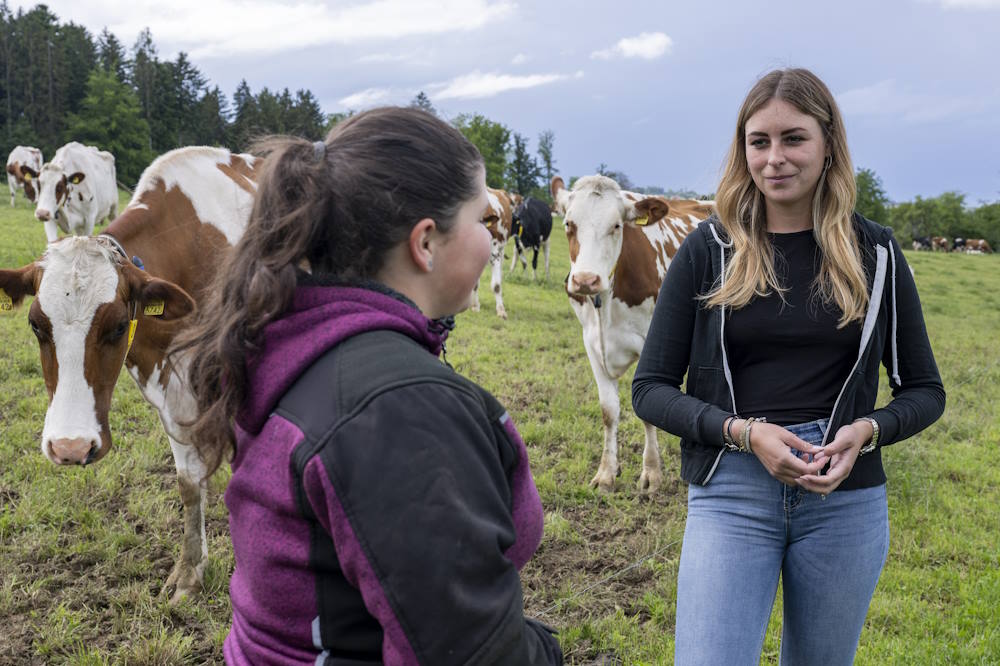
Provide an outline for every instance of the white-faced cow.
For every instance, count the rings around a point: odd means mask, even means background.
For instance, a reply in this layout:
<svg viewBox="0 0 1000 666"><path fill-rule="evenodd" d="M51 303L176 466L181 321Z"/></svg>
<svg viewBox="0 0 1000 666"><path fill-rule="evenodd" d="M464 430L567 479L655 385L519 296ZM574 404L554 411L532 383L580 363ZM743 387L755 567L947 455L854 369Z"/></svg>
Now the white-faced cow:
<svg viewBox="0 0 1000 666"><path fill-rule="evenodd" d="M0 270L0 287L15 305L27 295L36 295L27 317L39 343L42 369L50 400L40 445L45 456L60 465L93 463L106 455L113 444L108 418L112 393L123 364L136 383L145 399L157 410L172 449L184 511L184 534L180 555L163 591L174 590L172 602L200 590L207 554L204 527L205 469L180 424L191 421L195 402L186 387L186 360L179 356L172 365L164 353L190 313L203 298L222 257L242 235L251 209L256 186L253 157L214 148L194 147L176 150L159 157L146 169L126 210L98 237L68 237L50 244L40 260L16 270Z"/></svg>
<svg viewBox="0 0 1000 666"><path fill-rule="evenodd" d="M9 186L11 207L15 207L15 196L18 189L22 189L28 201L34 202L37 193L35 180L42 166L43 161L42 152L37 148L18 145L13 149L8 157L6 165L7 181Z"/></svg>
<svg viewBox="0 0 1000 666"><path fill-rule="evenodd" d="M502 266L506 244L511 234L512 222L512 209L511 196L503 190L488 188L488 205L482 216L481 220L491 234L491 252L490 256L491 276L491 287L495 297L496 313L500 317L506 320L507 316L502 297ZM472 302L472 310L479 311L478 285L473 291L471 298Z"/></svg>
<svg viewBox="0 0 1000 666"><path fill-rule="evenodd" d="M532 197L528 197L515 205L512 224L512 235L514 239L513 255L510 269L512 273L519 259L525 271L527 267L526 253L529 248L533 251L532 261L533 279L537 280L537 266L539 249L543 251L545 268L545 280L549 279L550 241L550 236L552 228L552 214L548 206L541 201Z"/></svg>
<svg viewBox="0 0 1000 666"><path fill-rule="evenodd" d="M620 411L618 381L639 358L649 326L656 298L670 262L686 235L712 213L711 203L688 200L670 200L622 191L613 179L596 175L578 179L571 192L565 189L561 178L553 178L551 192L559 213L563 214L571 262L566 288L574 311L582 326L584 345L597 385L604 426L604 447L599 468L590 485L611 492L618 472L617 433ZM662 481L662 471L655 427L644 422L645 442L639 489L651 493L657 490Z"/></svg>
<svg viewBox="0 0 1000 666"><path fill-rule="evenodd" d="M71 142L58 149L51 162L45 164L37 175L38 193L35 217L43 222L48 242L57 241L59 229L68 234L87 236L91 234L96 222L103 219L113 220L117 213L118 199L115 160L111 153L75 142Z"/></svg>

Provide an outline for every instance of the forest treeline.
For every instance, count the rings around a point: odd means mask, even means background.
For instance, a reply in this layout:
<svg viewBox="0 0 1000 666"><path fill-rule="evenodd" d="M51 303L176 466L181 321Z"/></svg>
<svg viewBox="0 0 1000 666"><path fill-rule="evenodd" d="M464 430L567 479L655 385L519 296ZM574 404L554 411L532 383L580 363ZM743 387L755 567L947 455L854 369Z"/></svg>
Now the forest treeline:
<svg viewBox="0 0 1000 666"><path fill-rule="evenodd" d="M58 147L72 140L100 147L115 155L119 180L128 187L134 184L143 170L157 155L184 145L214 145L245 152L256 137L269 134L293 134L315 141L352 113L325 113L311 90L253 90L244 78L230 98L216 85L212 85L183 51L172 60L161 58L148 27L128 47L105 28L97 37L73 22L64 23L45 5L13 11L7 0L0 0L0 153L6 156L15 145L36 146L49 159ZM1000 201L971 207L959 191L895 204L888 199L878 175L868 169L858 169L858 209L871 219L892 226L904 246L914 237L933 236L985 238L995 247L1000 246ZM462 113L449 120L479 148L485 160L488 185L548 199L547 186L557 171L554 155L555 133L547 129L537 136L535 151L529 149L529 138L479 113ZM634 184L624 172L600 163L594 171L616 179L624 189L670 196L711 198L711 194ZM410 104L437 113L429 97L421 91Z"/></svg>

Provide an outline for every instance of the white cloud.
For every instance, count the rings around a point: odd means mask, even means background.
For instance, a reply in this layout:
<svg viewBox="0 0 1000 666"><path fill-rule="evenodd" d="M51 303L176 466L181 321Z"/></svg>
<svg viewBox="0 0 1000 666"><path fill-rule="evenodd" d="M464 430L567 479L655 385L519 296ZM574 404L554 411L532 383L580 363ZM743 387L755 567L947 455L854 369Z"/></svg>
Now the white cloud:
<svg viewBox="0 0 1000 666"><path fill-rule="evenodd" d="M612 47L592 52L590 58L595 59L610 59L618 57L627 58L640 58L650 60L658 58L671 52L673 45L673 41L667 34L660 32L649 33L645 32L633 37L627 37L620 40Z"/></svg>
<svg viewBox="0 0 1000 666"><path fill-rule="evenodd" d="M269 0L172 0L166 6L158 0L131 0L127 4L114 0L49 0L46 4L59 16L82 23L98 34L104 25L128 44L145 27L150 27L155 41L162 48L186 51L194 58L280 52L329 44L343 44L470 31L510 17L515 13L517 5L512 0L370 0L349 5L313 0L274 1Z"/></svg>
<svg viewBox="0 0 1000 666"><path fill-rule="evenodd" d="M552 83L570 78L579 78L583 75L582 71L573 75L557 74L535 74L522 76L496 73L483 73L477 70L468 74L457 77L446 83L432 84L427 88L433 91L430 95L433 100L482 98L491 97L512 90L528 89Z"/></svg>
<svg viewBox="0 0 1000 666"><path fill-rule="evenodd" d="M915 93L900 87L893 78L872 85L847 91L836 95L838 104L845 115L870 116L893 116L904 122L915 124L933 122L950 118L974 115L997 105L997 96L980 95L972 96L937 96L926 93Z"/></svg>
<svg viewBox="0 0 1000 666"><path fill-rule="evenodd" d="M338 104L345 108L358 110L386 103L394 94L392 90L387 88L368 88L338 100Z"/></svg>
<svg viewBox="0 0 1000 666"><path fill-rule="evenodd" d="M514 57L511 62L512 65L520 65L528 62L529 58L526 54L522 53L517 53Z"/></svg>

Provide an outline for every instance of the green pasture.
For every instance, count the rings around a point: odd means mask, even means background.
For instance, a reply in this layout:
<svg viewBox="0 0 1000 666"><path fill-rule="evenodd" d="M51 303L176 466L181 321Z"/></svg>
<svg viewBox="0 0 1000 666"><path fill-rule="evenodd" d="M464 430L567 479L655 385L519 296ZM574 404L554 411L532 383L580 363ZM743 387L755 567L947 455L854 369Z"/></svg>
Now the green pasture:
<svg viewBox="0 0 1000 666"><path fill-rule="evenodd" d="M0 664L221 664L221 646L229 626L228 580L233 564L222 497L228 470L213 479L208 518L210 562L204 595L172 608L158 593L180 548L181 510L169 447L155 416L124 373L115 392L111 417L115 448L101 463L85 468L57 468L41 456L39 442L47 401L35 345L23 308L0 318ZM578 324L562 289L569 264L565 239L558 225L553 236L551 278L535 284L528 274L505 275L503 289L509 320L496 318L487 272L480 282L481 312L462 314L448 345L448 359L458 370L491 390L507 405L525 439L546 513L543 546L522 573L527 612L558 628L569 664L668 664L672 662L675 580L684 523L686 488L678 479L679 452L676 438L660 433L667 479L657 497L644 497L635 489L641 466L642 427L629 408L629 381L621 382L623 416L619 434L622 471L615 494L603 495L587 487L601 458L601 415ZM892 538L889 559L875 595L858 654L858 664L1000 664L1000 416L1000 260L996 257L906 252L915 272L932 341L949 396L943 420L921 435L885 450ZM44 231L21 196L15 209L0 204L0 267L18 267L36 258L45 247ZM777 663L780 598L768 632L763 663Z"/></svg>

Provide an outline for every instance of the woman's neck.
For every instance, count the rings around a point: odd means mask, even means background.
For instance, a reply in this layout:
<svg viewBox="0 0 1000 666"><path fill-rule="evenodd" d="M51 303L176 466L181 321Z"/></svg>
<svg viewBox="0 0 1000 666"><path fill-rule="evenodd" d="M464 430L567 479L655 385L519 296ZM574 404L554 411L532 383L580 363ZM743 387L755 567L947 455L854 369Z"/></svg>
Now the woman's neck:
<svg viewBox="0 0 1000 666"><path fill-rule="evenodd" d="M807 230L813 228L812 212L810 202L806 201L786 206L765 201L767 231L773 233L789 233Z"/></svg>

